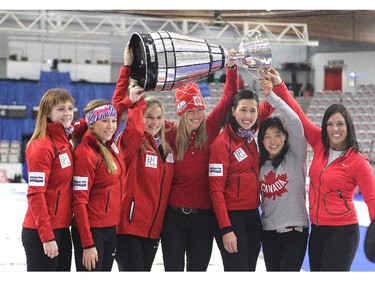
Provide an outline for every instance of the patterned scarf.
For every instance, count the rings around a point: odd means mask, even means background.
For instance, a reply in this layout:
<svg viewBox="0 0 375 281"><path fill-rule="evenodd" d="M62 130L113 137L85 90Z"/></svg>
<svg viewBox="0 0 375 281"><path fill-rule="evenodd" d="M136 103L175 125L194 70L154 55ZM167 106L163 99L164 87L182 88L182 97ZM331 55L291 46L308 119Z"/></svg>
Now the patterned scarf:
<svg viewBox="0 0 375 281"><path fill-rule="evenodd" d="M69 128L64 128L66 134L68 138L71 136L74 130L73 124L72 126L71 124Z"/></svg>
<svg viewBox="0 0 375 281"><path fill-rule="evenodd" d="M155 142L157 147L159 148L160 144L161 146L162 141L159 134L155 136L154 139Z"/></svg>
<svg viewBox="0 0 375 281"><path fill-rule="evenodd" d="M245 138L249 138L253 136L254 132L255 131L251 129L247 130L244 129L240 127L238 127L236 134L241 137Z"/></svg>

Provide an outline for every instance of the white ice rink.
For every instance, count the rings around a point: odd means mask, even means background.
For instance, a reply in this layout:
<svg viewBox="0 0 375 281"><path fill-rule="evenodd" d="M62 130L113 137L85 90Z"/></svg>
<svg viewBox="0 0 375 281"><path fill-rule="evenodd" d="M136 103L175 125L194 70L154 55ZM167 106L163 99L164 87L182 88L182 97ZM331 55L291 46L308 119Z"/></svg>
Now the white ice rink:
<svg viewBox="0 0 375 281"><path fill-rule="evenodd" d="M21 234L22 222L27 208L26 195L27 184L0 184L0 211L1 217L0 252L0 276L2 280L5 275L9 277L20 276L14 272L24 273L22 276L26 275L26 266L25 255L20 236ZM214 242L214 247L212 257L207 272L210 273L215 273L215 279L223 277L228 278L227 273L223 273L223 269L219 251ZM365 205L357 202L356 206L360 219L360 224L366 227L369 223L367 208ZM164 272L160 246L151 272L158 273ZM257 265L257 273L265 273L265 266L261 253ZM74 262L72 262L72 272L66 273L74 279L77 275L75 272ZM267 278L273 276L271 279L280 279L272 273L267 273ZM114 263L112 272L119 274L116 263ZM170 278L172 273L164 273L162 279ZM183 277L179 275L179 279L183 279L187 276ZM28 279L34 275L27 275ZM66 274L61 275L66 279Z"/></svg>
<svg viewBox="0 0 375 281"><path fill-rule="evenodd" d="M1 223L0 246L0 272L26 272L26 262L24 250L21 239L21 234L22 224L27 207L26 194L27 184L0 184L0 205ZM214 248L208 271L218 271L223 272L223 270L220 253L214 241ZM153 272L164 272L160 246L152 269ZM256 269L260 271L265 271L264 263L261 256ZM118 271L116 261L113 267L114 272ZM72 271L75 271L74 262L72 262Z"/></svg>

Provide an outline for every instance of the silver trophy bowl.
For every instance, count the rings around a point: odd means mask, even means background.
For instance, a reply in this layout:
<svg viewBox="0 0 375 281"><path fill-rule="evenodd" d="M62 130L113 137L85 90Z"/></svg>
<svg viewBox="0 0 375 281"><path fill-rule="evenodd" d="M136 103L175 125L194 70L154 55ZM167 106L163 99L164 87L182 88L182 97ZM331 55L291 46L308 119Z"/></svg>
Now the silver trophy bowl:
<svg viewBox="0 0 375 281"><path fill-rule="evenodd" d="M262 79L259 75L259 71L267 72L272 63L272 49L270 44L267 39L262 38L262 33L258 30L249 30L244 36L239 46L239 50L237 54L232 57L228 57L228 59L236 59L244 66L245 70L258 80Z"/></svg>
<svg viewBox="0 0 375 281"><path fill-rule="evenodd" d="M219 45L210 44L204 39L194 37L166 31L161 31L143 34L141 33L133 33L130 39L130 48L132 48L134 56L131 72L131 78L137 80L139 85L146 91L170 91L184 84L199 81L208 77L208 75L224 68L229 59L237 59L245 68L249 72L258 79L251 71L259 69L267 69L271 64L271 47L267 40L260 38L261 34L258 30L249 30L242 39L238 52L235 57L230 57L227 50L223 47Z"/></svg>

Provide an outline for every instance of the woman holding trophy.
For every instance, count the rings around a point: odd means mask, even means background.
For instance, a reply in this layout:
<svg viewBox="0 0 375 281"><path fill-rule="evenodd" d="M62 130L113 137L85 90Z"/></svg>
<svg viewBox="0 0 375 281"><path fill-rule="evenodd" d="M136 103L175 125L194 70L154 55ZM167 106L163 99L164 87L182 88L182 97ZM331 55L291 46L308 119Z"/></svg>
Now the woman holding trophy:
<svg viewBox="0 0 375 281"><path fill-rule="evenodd" d="M130 45L134 53L134 60L132 64L132 76L144 90L169 91L175 88L176 108L179 119L175 122L165 121L166 137L173 150L175 157L174 173L161 235L161 241L165 271L185 271L185 256L187 257L186 266L186 271L206 271L211 257L213 242L213 229L215 217L209 192L208 166L209 162L209 146L219 134L234 96L238 91L238 73L236 63L239 54L234 50L227 51L221 46L209 44L206 40L164 31L160 31L149 34L141 34L135 33L130 40ZM194 82L204 79L213 72L221 69L226 66L226 80L223 94L217 106L206 117L204 100L199 88ZM245 42L244 47L254 46ZM248 63L244 59L242 63Z"/></svg>

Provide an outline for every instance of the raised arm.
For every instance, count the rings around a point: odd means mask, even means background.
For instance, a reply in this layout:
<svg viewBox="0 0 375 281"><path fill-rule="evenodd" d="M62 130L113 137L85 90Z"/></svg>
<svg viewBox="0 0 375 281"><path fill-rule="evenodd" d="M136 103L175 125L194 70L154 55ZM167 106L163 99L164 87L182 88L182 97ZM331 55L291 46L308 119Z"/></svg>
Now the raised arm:
<svg viewBox="0 0 375 281"><path fill-rule="evenodd" d="M132 102L133 106L129 110L125 128L120 134L115 142L119 146L125 160L126 161L133 155L134 155L143 142L144 138L144 126L143 115L146 108L146 103L144 97L145 93L141 87L140 87L133 83L130 87L130 93L129 98Z"/></svg>
<svg viewBox="0 0 375 281"><path fill-rule="evenodd" d="M233 96L237 93L239 89L238 76L238 70L235 64L235 60L230 60L226 67L226 80L223 94L219 102L213 110L207 116L207 132L209 137L209 141L212 142L214 138L218 135L221 129L225 119L227 113L230 109L231 103ZM230 50L231 53L235 52L234 50Z"/></svg>
<svg viewBox="0 0 375 281"><path fill-rule="evenodd" d="M112 99L112 105L116 108L118 116L118 123L121 121L123 113L131 107L132 103L128 95L129 80L130 80L131 65L134 58L132 50L130 48L128 43L125 48L124 53L124 65L121 67L116 86Z"/></svg>
<svg viewBox="0 0 375 281"><path fill-rule="evenodd" d="M266 87L263 88L266 97L266 101L276 109L277 109L285 121L285 125L288 131L290 136L289 140L291 148L294 152L302 158L306 158L307 150L307 143L304 134L304 130L301 122L298 116L286 103L286 102L276 95L272 90L273 86L271 81L265 80L265 82L261 84Z"/></svg>
<svg viewBox="0 0 375 281"><path fill-rule="evenodd" d="M285 84L280 77L278 72L274 68L270 68L267 74L268 78L261 81L261 85L266 82L267 79L271 79L273 86L273 92L278 96L282 98L297 114L303 124L304 132L306 139L309 144L314 147L316 142L321 140L321 128L316 125L311 121L307 117L298 103L290 94Z"/></svg>

